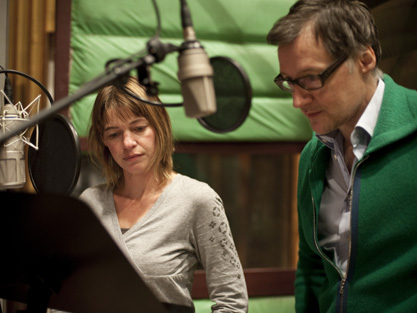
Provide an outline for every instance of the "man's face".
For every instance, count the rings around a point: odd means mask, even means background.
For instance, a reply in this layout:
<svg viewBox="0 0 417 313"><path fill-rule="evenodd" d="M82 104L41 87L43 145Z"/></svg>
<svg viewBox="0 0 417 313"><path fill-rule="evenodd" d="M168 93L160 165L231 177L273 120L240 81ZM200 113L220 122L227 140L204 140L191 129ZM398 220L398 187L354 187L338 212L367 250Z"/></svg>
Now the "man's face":
<svg viewBox="0 0 417 313"><path fill-rule="evenodd" d="M319 89L308 91L294 84L293 99L293 106L300 109L305 116L307 117L312 128L317 134L325 134L337 129L350 134L365 108L367 104L365 83L355 60L354 62L347 60L328 77L323 87ZM308 24L297 38L291 43L278 48L278 54L281 73L285 78L289 77L294 79L311 74L315 75L319 74L335 61L325 49L320 39L316 39L310 26Z"/></svg>

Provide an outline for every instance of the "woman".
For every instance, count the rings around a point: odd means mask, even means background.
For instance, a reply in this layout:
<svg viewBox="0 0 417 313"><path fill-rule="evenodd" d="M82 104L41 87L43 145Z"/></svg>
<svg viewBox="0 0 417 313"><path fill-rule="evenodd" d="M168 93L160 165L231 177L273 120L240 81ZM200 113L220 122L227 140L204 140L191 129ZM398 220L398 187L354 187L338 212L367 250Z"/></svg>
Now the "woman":
<svg viewBox="0 0 417 313"><path fill-rule="evenodd" d="M88 141L91 154L97 164L102 168L107 183L87 189L80 197L92 208L127 256L131 258L142 278L160 302L193 307L191 292L194 272L199 262L205 268L210 299L215 303L212 307L212 312L247 312L247 291L243 273L220 197L206 184L174 172L172 157L174 146L169 116L163 107L146 104L126 93L119 84L109 84L100 91L94 104ZM124 87L131 93L142 99L159 102L159 98L149 96L135 78L130 77Z"/></svg>

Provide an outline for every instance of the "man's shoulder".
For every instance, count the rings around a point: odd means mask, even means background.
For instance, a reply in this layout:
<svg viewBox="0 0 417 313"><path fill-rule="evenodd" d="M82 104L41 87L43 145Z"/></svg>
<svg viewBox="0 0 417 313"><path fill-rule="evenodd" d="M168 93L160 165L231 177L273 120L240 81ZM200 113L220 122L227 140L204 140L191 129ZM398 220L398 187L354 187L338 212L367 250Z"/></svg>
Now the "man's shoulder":
<svg viewBox="0 0 417 313"><path fill-rule="evenodd" d="M417 90L411 89L410 89L395 82L393 78L387 74L385 74L384 73L383 80L386 86L384 94L384 97L389 97L398 98L401 94L405 95L408 99L412 99L412 101L417 101Z"/></svg>
<svg viewBox="0 0 417 313"><path fill-rule="evenodd" d="M380 116L378 119L379 131L385 132L394 128L397 129L404 129L409 128L415 130L417 113L417 91L402 86L396 83L390 76L385 74L384 77L385 89L381 109Z"/></svg>

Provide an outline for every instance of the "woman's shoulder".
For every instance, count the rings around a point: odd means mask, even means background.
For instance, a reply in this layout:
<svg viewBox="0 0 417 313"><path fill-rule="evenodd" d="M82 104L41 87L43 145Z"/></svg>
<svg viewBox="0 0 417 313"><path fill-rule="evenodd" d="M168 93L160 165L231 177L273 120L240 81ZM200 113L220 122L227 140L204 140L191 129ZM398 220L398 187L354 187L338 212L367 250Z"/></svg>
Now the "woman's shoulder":
<svg viewBox="0 0 417 313"><path fill-rule="evenodd" d="M81 194L80 197L82 197L86 195L100 194L108 192L108 187L107 189L106 184L102 183L104 184L100 184L86 188Z"/></svg>
<svg viewBox="0 0 417 313"><path fill-rule="evenodd" d="M203 220L207 215L211 215L213 210L224 211L222 198L217 193L209 184L182 174L177 174L175 180L175 186L172 190L171 196L175 197L181 201L182 210L189 210L189 214L196 213L198 212L198 219Z"/></svg>
<svg viewBox="0 0 417 313"><path fill-rule="evenodd" d="M175 182L173 190L174 190L174 193L186 199L201 203L202 202L206 203L210 201L221 201L220 197L214 189L207 183L185 175L177 173L174 182Z"/></svg>
<svg viewBox="0 0 417 313"><path fill-rule="evenodd" d="M95 185L84 190L79 197L79 199L89 206L92 210L94 212L99 216L101 216L105 210L109 208L113 202L111 189L107 188L106 184Z"/></svg>
<svg viewBox="0 0 417 313"><path fill-rule="evenodd" d="M101 202L107 199L108 195L112 195L111 189L110 189L105 185L107 184L98 184L100 185L93 186L86 189L80 194L79 199L88 202Z"/></svg>
<svg viewBox="0 0 417 313"><path fill-rule="evenodd" d="M176 186L177 188L181 188L182 191L188 193L215 193L214 189L207 183L188 176L178 173L177 172L175 179L177 183Z"/></svg>

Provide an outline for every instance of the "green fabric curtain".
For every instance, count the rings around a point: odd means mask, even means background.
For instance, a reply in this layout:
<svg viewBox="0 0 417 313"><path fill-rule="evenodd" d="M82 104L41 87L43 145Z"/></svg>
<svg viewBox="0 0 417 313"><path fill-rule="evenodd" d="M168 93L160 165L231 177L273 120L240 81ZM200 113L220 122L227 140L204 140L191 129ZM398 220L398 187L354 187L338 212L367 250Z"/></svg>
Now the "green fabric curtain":
<svg viewBox="0 0 417 313"><path fill-rule="evenodd" d="M297 110L292 107L291 96L283 93L274 85L273 79L279 71L276 47L266 44L266 36L275 21L281 16L287 13L294 0L209 0L189 0L188 4L197 36L209 56L224 56L232 58L240 64L249 76L253 94L252 105L249 116L242 126L236 130L225 134L216 134L205 129L194 119L186 118L183 107L168 109L172 121L175 137L178 141L305 141L311 138L311 130L305 117ZM152 0L72 0L71 48L72 54L70 77L70 93L76 91L83 84L89 81L104 71L105 62L114 58L124 58L145 49L147 41L155 34L157 22ZM159 94L162 101L174 103L182 102L178 78L177 53L171 53L162 62L152 66L151 74L153 80L159 83ZM182 44L182 33L180 15L180 1L170 0L156 0L161 16L161 41L165 43ZM89 118L95 94L84 98L70 107L71 119L80 136L84 136L88 133Z"/></svg>

